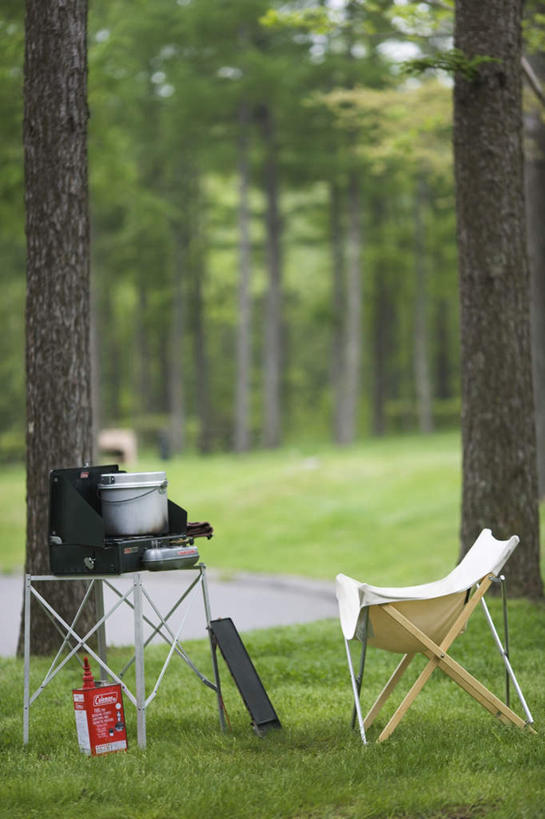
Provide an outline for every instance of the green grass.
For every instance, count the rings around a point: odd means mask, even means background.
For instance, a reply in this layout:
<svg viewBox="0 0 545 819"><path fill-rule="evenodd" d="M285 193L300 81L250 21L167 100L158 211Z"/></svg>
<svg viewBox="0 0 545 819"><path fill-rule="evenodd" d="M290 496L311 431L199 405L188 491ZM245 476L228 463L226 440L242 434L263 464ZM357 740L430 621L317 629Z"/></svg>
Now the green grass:
<svg viewBox="0 0 545 819"><path fill-rule="evenodd" d="M518 600L511 603L512 658L524 692L536 719L537 737L500 724L437 671L389 741L362 748L357 732L348 730L351 696L340 629L335 621L249 633L245 641L284 727L258 740L249 727L249 718L224 666L222 677L232 731L219 732L214 694L175 658L147 715L148 748L137 749L135 708L125 699L130 745L128 753L88 759L78 752L70 691L80 684L81 674L75 662L59 675L31 707L30 745L22 749L22 661L0 658L0 816L189 817L427 817L450 819L469 817L543 817L545 800L545 758L543 652L545 641L545 606ZM209 519L217 529L214 539L200 543L201 557L210 566L228 573L235 570L299 574L331 579L339 570L373 582L406 583L435 579L452 568L458 549L460 467L458 435L442 434L427 438L407 437L368 442L342 451L326 447L234 456L186 457L166 464L170 496L189 510L191 520ZM0 475L0 565L5 571L21 568L24 549L24 476L22 468L8 467ZM504 675L481 612L476 612L465 635L457 643L453 655L501 696ZM394 656L369 648L364 700L367 705L376 696L397 660ZM145 663L149 694L166 651L151 646ZM211 674L207 644L198 640L186 646L204 673ZM38 687L49 664L45 659L32 659L32 688ZM120 669L129 650L111 649L112 666ZM415 661L400 689L404 691L421 667ZM392 709L387 709L369 734L374 740ZM141 460L138 469L158 469L163 465L151 458ZM492 613L499 619L499 601L491 600Z"/></svg>
<svg viewBox="0 0 545 819"><path fill-rule="evenodd" d="M442 433L429 436L401 436L367 441L345 449L321 446L252 453L245 455L186 456L164 463L155 458L142 459L135 469L148 470L166 469L169 484L169 496L188 511L190 520L210 520L216 529L213 540L199 542L201 558L208 566L228 573L236 570L295 574L331 579L340 571L379 584L395 585L432 580L449 572L457 559L461 488L459 435L455 433ZM20 570L24 561L24 471L22 467L5 467L0 475L0 571Z"/></svg>
<svg viewBox="0 0 545 819"><path fill-rule="evenodd" d="M191 455L162 464L158 459L142 460L137 469L167 469L170 497L189 511L190 520L211 520L216 533L211 541L200 542L201 557L209 566L228 572L232 570L287 573L332 578L339 571L373 579L377 583L433 579L451 569L458 549L460 482L459 440L457 434L440 434L429 438L401 437L367 442L342 450L324 446L302 452L296 449L252 453L244 456L218 455L202 458ZM24 556L24 473L22 468L8 467L0 474L0 570L11 571L22 567ZM400 562L398 557L407 555L407 561Z"/></svg>
<svg viewBox="0 0 545 819"><path fill-rule="evenodd" d="M540 722L545 705L542 658L545 639L545 607L516 600L511 607L512 655L524 693L534 713L539 734L533 735L502 725L444 676L436 672L392 737L383 744L373 743L396 701L369 731L371 744L364 749L356 731L349 730L351 695L340 631L335 621L249 633L244 639L284 727L259 740L249 727L249 718L222 664L224 693L232 729L223 735L219 730L214 694L175 658L147 715L148 748L144 751L137 748L135 710L125 698L130 751L101 758L84 758L77 747L70 688L79 686L81 677L77 665L60 675L31 707L30 742L26 751L21 747L22 663L13 659L0 661L2 699L1 738L0 816L18 817L82 816L105 817L375 817L542 817L545 800L545 733ZM501 696L504 676L483 616L477 611L467 632L459 641L454 656ZM394 655L369 648L364 703L372 702L396 662ZM211 673L206 641L187 643L190 655L207 674ZM149 692L166 650L152 646L146 665ZM48 665L44 659L32 660L32 686L37 687ZM127 650L117 649L110 656L117 668L127 656ZM404 691L422 666L415 662L403 687ZM492 614L499 618L499 601L491 600Z"/></svg>
<svg viewBox="0 0 545 819"><path fill-rule="evenodd" d="M25 505L25 472L22 466L4 464L0 472L0 571L6 572L22 568L24 564L26 512Z"/></svg>

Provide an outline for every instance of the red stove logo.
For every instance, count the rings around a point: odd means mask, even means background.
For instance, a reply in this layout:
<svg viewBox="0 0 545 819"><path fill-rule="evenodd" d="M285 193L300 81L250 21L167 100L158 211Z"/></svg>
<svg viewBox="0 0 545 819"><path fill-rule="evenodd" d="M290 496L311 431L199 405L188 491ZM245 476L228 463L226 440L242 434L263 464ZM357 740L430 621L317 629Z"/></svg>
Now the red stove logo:
<svg viewBox="0 0 545 819"><path fill-rule="evenodd" d="M117 695L115 692L110 694L96 694L93 698L93 706L98 707L117 703Z"/></svg>

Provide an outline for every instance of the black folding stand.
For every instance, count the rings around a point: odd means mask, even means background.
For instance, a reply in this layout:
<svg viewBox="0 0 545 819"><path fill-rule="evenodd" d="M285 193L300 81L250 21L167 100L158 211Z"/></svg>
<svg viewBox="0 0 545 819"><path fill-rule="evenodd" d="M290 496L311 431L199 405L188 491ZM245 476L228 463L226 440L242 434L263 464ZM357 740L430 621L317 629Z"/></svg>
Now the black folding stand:
<svg viewBox="0 0 545 819"><path fill-rule="evenodd" d="M252 724L257 734L262 736L269 727L281 727L281 724L255 668L231 618L221 618L210 621L209 627L212 644L212 649L215 655L218 646L252 719Z"/></svg>

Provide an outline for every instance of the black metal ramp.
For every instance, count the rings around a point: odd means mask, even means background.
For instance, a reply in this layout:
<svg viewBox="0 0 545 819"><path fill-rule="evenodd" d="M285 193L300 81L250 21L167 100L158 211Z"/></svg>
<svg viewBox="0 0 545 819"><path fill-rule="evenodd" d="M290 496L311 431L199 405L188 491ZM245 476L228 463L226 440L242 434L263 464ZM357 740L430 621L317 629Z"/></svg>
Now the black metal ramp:
<svg viewBox="0 0 545 819"><path fill-rule="evenodd" d="M213 639L214 648L218 646L252 719L252 723L257 734L263 734L268 727L281 727L281 724L247 651L231 618L219 618L210 622L210 629Z"/></svg>

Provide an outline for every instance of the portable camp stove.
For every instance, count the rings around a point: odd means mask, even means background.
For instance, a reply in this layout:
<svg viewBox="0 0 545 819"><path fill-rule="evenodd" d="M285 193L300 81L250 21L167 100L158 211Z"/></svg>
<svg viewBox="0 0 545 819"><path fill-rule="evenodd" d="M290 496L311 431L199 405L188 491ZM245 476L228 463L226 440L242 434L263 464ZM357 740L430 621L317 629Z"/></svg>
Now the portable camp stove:
<svg viewBox="0 0 545 819"><path fill-rule="evenodd" d="M49 537L51 572L57 575L118 574L146 569L152 571L190 568L199 560L199 553L193 538L200 535L199 529L192 534L187 522L187 511L168 499L168 532L164 534L112 537L106 536L98 488L102 475L120 472L118 465L102 465L53 470L50 474ZM212 527L205 536L211 537Z"/></svg>
<svg viewBox="0 0 545 819"><path fill-rule="evenodd" d="M54 469L50 474L49 537L51 575L25 574L23 742L28 744L30 706L74 654L81 648L99 664L103 681L110 677L117 683L99 689L108 694L108 703L98 692L96 701L87 702L91 688L72 691L82 749L93 753L93 737L84 733L93 719L107 727L107 737L101 734L94 746L96 754L122 749L115 731L124 730L124 718L113 717L105 706L118 706L117 692L122 690L137 710L137 735L139 748L146 748L146 710L156 695L171 658L177 654L207 687L215 692L221 729L226 729L226 712L221 690L217 653L218 646L252 719L252 726L261 737L269 727L280 727L280 722L232 620L228 618L212 620L206 577L206 566L200 562L193 538L212 537L213 530L209 523L188 523L186 511L168 499L168 531L147 535L106 537L106 523L102 516L99 488L103 475L114 475L120 471L117 465ZM205 622L209 635L214 681L207 679L190 659L181 641L185 615L176 627L169 622L188 595L201 588ZM32 599L49 615L63 637L63 643L40 686L31 695L30 683ZM118 674L107 664L106 621L123 602L131 607L134 620L134 655ZM155 571L174 569L195 569L196 576L180 577L178 600L164 616L143 587L141 569ZM36 588L35 584L79 581L82 575L89 578L79 608L69 624ZM144 650L155 634L163 638L170 648L152 692L146 696ZM79 616L89 596L94 591L96 622L86 633L80 633ZM110 576L133 572L132 584L123 590L117 588ZM103 588L104 584L120 598L105 612ZM131 692L122 677L134 662L136 690ZM152 634L144 641L143 622L152 628ZM98 654L88 640L96 633ZM151 610L144 611L144 599ZM70 650L63 659L64 649Z"/></svg>

